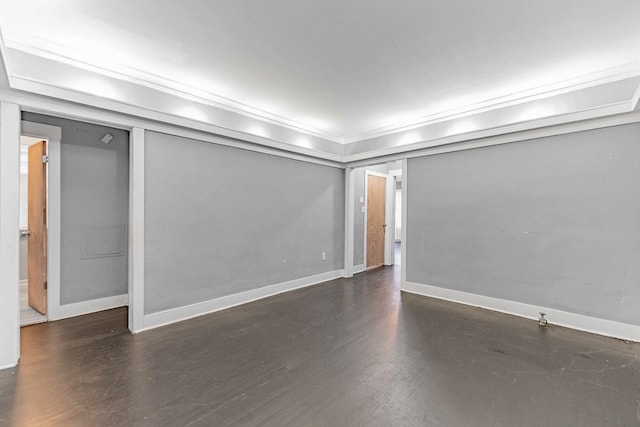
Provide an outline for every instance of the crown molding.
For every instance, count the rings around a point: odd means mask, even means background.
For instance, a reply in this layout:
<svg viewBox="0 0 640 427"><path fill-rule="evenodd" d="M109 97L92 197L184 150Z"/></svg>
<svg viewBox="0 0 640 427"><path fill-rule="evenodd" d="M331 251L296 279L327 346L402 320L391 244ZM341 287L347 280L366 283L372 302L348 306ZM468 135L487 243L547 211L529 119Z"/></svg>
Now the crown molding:
<svg viewBox="0 0 640 427"><path fill-rule="evenodd" d="M63 100L111 111L119 112L152 120L221 135L283 150L335 161L343 155L343 145L261 120L203 104L136 84L104 76L97 77L91 72L37 57L28 56L12 57L14 67L20 71L11 68L12 82L12 89ZM106 87L114 88L114 96L98 96L73 85L81 81L94 81ZM23 76L19 71L31 73Z"/></svg>
<svg viewBox="0 0 640 427"><path fill-rule="evenodd" d="M402 132L386 135L376 138L345 145L345 163L411 151L468 140L573 122L577 122L632 112L637 107L637 100L633 97L640 89L640 76L585 88L525 103L515 104L499 109L490 109L473 115L457 117L449 120L431 123Z"/></svg>
<svg viewBox="0 0 640 427"><path fill-rule="evenodd" d="M109 103L109 108L100 107L45 94L37 94L10 89L0 89L0 100L18 105L25 111L92 123L127 130L137 128L189 138L276 156L334 167L342 168L342 155L291 146L252 135L231 130L227 130L185 119L180 119L134 107L128 108L114 108L114 103Z"/></svg>
<svg viewBox="0 0 640 427"><path fill-rule="evenodd" d="M5 46L34 56L40 57L105 76L110 77L194 101L199 103L239 114L290 129L299 132L336 142L341 143L342 138L316 128L276 114L271 113L226 97L146 71L123 64L101 60L97 61L95 57L89 58L81 52L76 51L63 53L49 42L31 34L17 34L13 31L5 37ZM52 47L47 49L35 45L39 40ZM31 42L24 42L25 38Z"/></svg>
<svg viewBox="0 0 640 427"><path fill-rule="evenodd" d="M640 106L640 85L638 85L631 100L633 107L634 110L637 110Z"/></svg>
<svg viewBox="0 0 640 427"><path fill-rule="evenodd" d="M552 84L512 93L502 96L472 104L427 115L418 118L387 126L342 139L345 144L350 144L410 130L442 122L453 120L486 112L555 96L592 87L606 84L634 77L640 76L640 62L633 62L614 67ZM640 97L640 92L637 92L636 96Z"/></svg>
<svg viewBox="0 0 640 427"><path fill-rule="evenodd" d="M473 115L554 96L640 75L640 61L632 62L559 82L509 94L452 109L435 113L350 136L336 135L254 107L184 83L113 61L100 60L64 46L56 45L37 35L21 31L12 30L4 37L4 43L0 37L0 49L9 48L37 57L43 58L97 74L165 93L200 104L220 109L337 143L348 144L359 142ZM7 76L11 83L12 76L8 71ZM640 97L640 91L635 98Z"/></svg>
<svg viewBox="0 0 640 427"><path fill-rule="evenodd" d="M39 97L48 97L61 109L48 108L49 114L63 115L69 103L103 111L106 117L116 113L117 119L109 123L113 126L133 121L123 117L144 119L135 121L139 127L164 124L175 131L175 127L205 135L218 135L248 144L337 163L368 162L378 159L398 156L453 144L605 117L631 112L640 104L640 63L630 63L555 84L503 96L462 108L442 112L396 126L382 128L371 132L372 137L343 144L249 112L232 111L198 95L186 93L187 88L172 89L156 82L148 82L94 65L73 60L58 61L60 55L51 55L37 47L28 52L4 46L0 33L0 57L6 70L8 89L3 91L5 99L15 99L19 91ZM82 81L95 81L113 90L104 94L82 85ZM541 110L532 115L527 114L536 109Z"/></svg>
<svg viewBox="0 0 640 427"><path fill-rule="evenodd" d="M563 122L556 118L528 122L527 127L522 123L479 132L457 135L403 147L392 148L385 150L373 151L364 156L334 156L308 157L306 153L288 150L281 150L252 143L249 139L230 139L222 133L164 122L159 122L142 117L108 111L59 99L48 98L41 95L22 93L10 89L0 90L0 100L20 105L24 111L46 114L129 130L136 127L248 150L339 168L364 166L405 159L446 153L525 141L552 136L636 123L640 123L640 111L618 114L613 111L608 115L596 117L583 116L581 121L575 117Z"/></svg>
<svg viewBox="0 0 640 427"><path fill-rule="evenodd" d="M345 167L359 167L419 157L442 154L460 151L533 140L548 137L636 123L640 123L640 110L631 112L595 117L585 117L581 120L561 122L557 120L539 120L531 123L526 127L521 124L513 125L484 131L452 136L411 146L372 152L367 156L344 156Z"/></svg>
<svg viewBox="0 0 640 427"><path fill-rule="evenodd" d="M11 84L10 75L7 62L6 49L3 36L2 30L0 27L0 88L6 87L10 87Z"/></svg>

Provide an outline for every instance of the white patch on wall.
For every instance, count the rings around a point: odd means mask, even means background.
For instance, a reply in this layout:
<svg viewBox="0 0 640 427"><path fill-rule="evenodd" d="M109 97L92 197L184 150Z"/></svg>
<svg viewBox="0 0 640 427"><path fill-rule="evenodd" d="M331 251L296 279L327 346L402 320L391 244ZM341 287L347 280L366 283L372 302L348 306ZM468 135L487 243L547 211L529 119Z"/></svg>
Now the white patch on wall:
<svg viewBox="0 0 640 427"><path fill-rule="evenodd" d="M124 256L125 225L114 225L112 226L86 226L83 235L83 245L82 258L95 258Z"/></svg>

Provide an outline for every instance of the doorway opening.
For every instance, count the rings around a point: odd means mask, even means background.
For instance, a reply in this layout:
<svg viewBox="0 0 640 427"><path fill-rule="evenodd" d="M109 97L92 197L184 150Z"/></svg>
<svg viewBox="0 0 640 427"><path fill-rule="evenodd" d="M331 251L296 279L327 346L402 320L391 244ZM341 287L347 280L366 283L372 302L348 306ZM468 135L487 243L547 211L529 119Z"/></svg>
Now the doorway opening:
<svg viewBox="0 0 640 427"><path fill-rule="evenodd" d="M365 166L354 168L351 174L353 201L353 274L383 266L400 265L401 259L402 211L402 203L401 198L396 195L401 191L403 168L402 161L394 161L381 164Z"/></svg>
<svg viewBox="0 0 640 427"><path fill-rule="evenodd" d="M128 306L131 282L143 283L139 277L129 280L133 272L128 266L130 259L142 264L142 258L129 251L129 221L131 217L142 223L143 204L142 189L144 150L144 130L136 127L132 137L127 128L108 127L103 124L85 122L24 111L17 104L3 103L0 114L3 121L0 166L2 183L1 200L10 209L2 216L0 245L6 256L2 257L2 277L6 279L5 299L0 299L5 320L1 329L0 366L15 366L20 358L22 326L35 321L23 319L21 323L20 290L24 289L24 307L38 311L28 302L32 279L40 275L29 273L29 246L40 247L42 256L41 289L45 291L40 299L44 306L37 321L53 321ZM29 178L29 146L43 141L40 159L43 197L39 208L42 227L41 244L32 244L33 226L28 217L29 206L33 205L29 197ZM137 179L131 187L129 182L130 158L135 159ZM141 254L141 232L135 232L136 254ZM136 142L135 157L129 148L130 140ZM21 136L34 138L24 143L21 156ZM139 308L143 303L141 291L136 301ZM132 318L143 318L143 312L139 309ZM130 198L135 201L136 210L130 210ZM25 196L21 197L21 186Z"/></svg>
<svg viewBox="0 0 640 427"><path fill-rule="evenodd" d="M129 131L85 122L26 112L22 112L21 139L28 142L29 147L23 148L24 172L21 176L21 208L25 213L20 223L21 245L23 249L19 262L21 269L21 284L23 289L26 281L26 304L21 307L20 326L36 323L36 318L26 316L34 310L42 316L37 321L53 321L128 305L128 274L129 170Z"/></svg>
<svg viewBox="0 0 640 427"><path fill-rule="evenodd" d="M385 244L388 239L386 238L388 233L387 228L392 224L387 224L388 219L386 210L388 206L387 193L387 186L389 177L374 171L366 170L366 190L365 237L365 268L368 270L379 268L385 264Z"/></svg>
<svg viewBox="0 0 640 427"><path fill-rule="evenodd" d="M402 221L403 217L402 212L402 200L403 172L402 167L398 169L389 170L389 174L394 177L394 184L393 191L395 192L394 197L394 232L393 230L394 238L394 265L401 265L402 241L402 231L403 225Z"/></svg>
<svg viewBox="0 0 640 427"><path fill-rule="evenodd" d="M48 285L47 274L47 240L48 170L47 166L48 152L48 143L46 139L30 137L22 135L20 139L20 217L20 280L19 284L20 306L20 325L25 326L48 321L47 289Z"/></svg>

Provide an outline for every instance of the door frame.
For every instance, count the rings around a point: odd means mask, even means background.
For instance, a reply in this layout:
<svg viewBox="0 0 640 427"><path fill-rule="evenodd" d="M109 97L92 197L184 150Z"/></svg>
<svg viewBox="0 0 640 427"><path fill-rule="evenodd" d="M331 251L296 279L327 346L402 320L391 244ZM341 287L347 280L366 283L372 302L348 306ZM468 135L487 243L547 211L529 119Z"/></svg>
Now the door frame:
<svg viewBox="0 0 640 427"><path fill-rule="evenodd" d="M396 190L395 192L396 184L396 176L390 173L389 173L387 181L386 192L385 210L387 225L385 232L385 256L384 265L395 265L395 210Z"/></svg>
<svg viewBox="0 0 640 427"><path fill-rule="evenodd" d="M132 119L120 114L97 110L89 107L64 105L26 96L16 96L0 100L0 204L3 210L0 219L0 306L0 369L17 366L20 356L19 263L19 151L20 135L30 133L22 128L22 110L122 129L129 131L129 164L130 184L128 268L129 285L127 300L120 305L129 305L128 329L133 333L141 332L144 328L144 145L145 129L155 127L150 121ZM60 283L60 251L49 252L49 279L48 305L59 307ZM54 199L60 200L60 195L51 195L51 181L49 187L49 225L56 223L60 226L60 205L55 206ZM50 151L49 175L59 181L60 161L53 161L56 156L60 158L60 143L57 151ZM60 242L59 227L57 237L54 228L48 230L48 249ZM89 313L93 306L83 304L84 313L62 313L60 318ZM55 139L36 131L34 137L42 137L51 141ZM167 127L156 126L160 131L175 130ZM58 283L50 283L55 274ZM49 320L55 320L49 311ZM57 303L53 298L57 292ZM94 311L105 309L101 307Z"/></svg>
<svg viewBox="0 0 640 427"><path fill-rule="evenodd" d="M61 185L60 176L61 172L60 155L60 147L63 130L59 127L21 120L21 136L27 136L47 140L47 152L48 160L46 170L46 187L47 261L47 320L55 320L60 317L60 252L61 242L60 238L61 228L60 204L61 198Z"/></svg>
<svg viewBox="0 0 640 427"><path fill-rule="evenodd" d="M62 305L61 298L61 159L61 149L62 129L59 127L21 120L21 135L29 136L48 140L47 189L47 232L48 236L47 247L48 256L47 260L48 280L47 300L48 308L48 321L58 320L123 306L129 306L129 317L128 326L132 333L141 329L140 317L143 313L141 297L144 292L136 292L138 305L134 308L130 302L130 297L134 294L132 274L134 263L140 264L140 259L133 250L133 236L139 242L138 233L131 230L132 219L137 217L140 222L140 213L134 215L133 202L138 210L142 204L140 197L142 187L138 185L133 186L132 179L133 171L140 175L144 170L139 167L133 170L132 154L132 145L135 139L133 135L134 130L129 130L130 135L129 142L130 177L129 196L130 203L129 210L129 237L127 241L128 267L128 285L127 294ZM135 156L137 166L143 160L143 156ZM136 135L140 135L138 129Z"/></svg>
<svg viewBox="0 0 640 427"><path fill-rule="evenodd" d="M0 288L0 336L2 340L0 347L0 369L12 367L18 362L20 355L20 321L19 298L19 224L20 135L20 110L19 105L0 101L0 206L3 210L0 214Z"/></svg>
<svg viewBox="0 0 640 427"><path fill-rule="evenodd" d="M389 207L395 198L395 193L390 193L389 189L391 183L395 183L395 178L390 175L365 169L364 198L364 207L365 211L364 220L364 260L365 270L368 268L367 263L367 230L368 200L368 184L369 176L377 176L385 179L385 223L388 227L385 227L384 246L384 260L383 265L394 265L394 257L390 255L390 249L394 249L389 243L389 239L392 235L390 231L392 227L389 226L393 214L389 209Z"/></svg>

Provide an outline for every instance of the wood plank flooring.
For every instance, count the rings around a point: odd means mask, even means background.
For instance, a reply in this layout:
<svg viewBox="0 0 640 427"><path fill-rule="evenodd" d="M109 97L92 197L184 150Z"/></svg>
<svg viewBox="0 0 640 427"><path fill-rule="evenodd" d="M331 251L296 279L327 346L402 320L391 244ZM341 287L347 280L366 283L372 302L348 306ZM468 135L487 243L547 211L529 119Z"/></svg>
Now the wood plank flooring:
<svg viewBox="0 0 640 427"><path fill-rule="evenodd" d="M22 358L18 368L0 371L0 425L7 426L526 426L640 426L640 346L558 327L541 328L533 321L399 292L399 269L388 267L277 296L133 336L126 329L126 310L119 309L66 320L22 328Z"/></svg>

